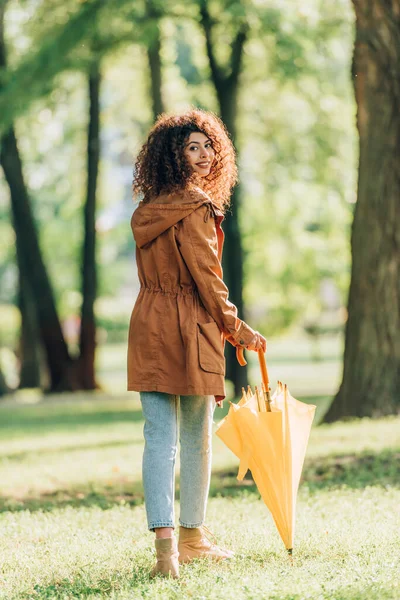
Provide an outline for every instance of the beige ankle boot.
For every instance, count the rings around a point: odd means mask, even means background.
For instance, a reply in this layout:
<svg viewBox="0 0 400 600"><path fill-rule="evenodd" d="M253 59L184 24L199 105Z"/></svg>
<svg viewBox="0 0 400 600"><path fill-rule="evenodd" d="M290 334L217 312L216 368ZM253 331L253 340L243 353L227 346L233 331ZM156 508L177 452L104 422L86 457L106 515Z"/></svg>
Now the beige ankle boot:
<svg viewBox="0 0 400 600"><path fill-rule="evenodd" d="M228 559L234 557L234 552L217 547L215 538L205 525L198 528L187 528L180 526L179 535L179 542L178 546L180 563L185 563L189 562L195 558L209 558L218 561Z"/></svg>
<svg viewBox="0 0 400 600"><path fill-rule="evenodd" d="M151 578L159 574L165 576L175 578L179 578L179 568L177 544L175 536L168 538L156 538L155 543L157 562L151 572Z"/></svg>

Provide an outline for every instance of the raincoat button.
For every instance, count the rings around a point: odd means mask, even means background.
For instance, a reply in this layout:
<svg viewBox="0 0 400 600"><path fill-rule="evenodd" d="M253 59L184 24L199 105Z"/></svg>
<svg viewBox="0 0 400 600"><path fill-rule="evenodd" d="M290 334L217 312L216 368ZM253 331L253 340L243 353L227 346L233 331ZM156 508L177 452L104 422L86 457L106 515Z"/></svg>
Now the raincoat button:
<svg viewBox="0 0 400 600"><path fill-rule="evenodd" d="M242 340L239 341L240 345L244 345L246 343Z"/></svg>

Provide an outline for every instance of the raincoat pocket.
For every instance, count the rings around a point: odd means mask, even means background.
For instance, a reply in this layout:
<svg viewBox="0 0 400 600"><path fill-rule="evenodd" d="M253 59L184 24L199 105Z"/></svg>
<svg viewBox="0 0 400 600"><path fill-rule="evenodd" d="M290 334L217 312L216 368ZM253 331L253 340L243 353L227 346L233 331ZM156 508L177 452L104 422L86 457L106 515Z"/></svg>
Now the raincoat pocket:
<svg viewBox="0 0 400 600"><path fill-rule="evenodd" d="M204 371L225 375L225 361L221 333L216 322L212 322L202 324L198 323L197 336L198 340L199 360L199 364Z"/></svg>

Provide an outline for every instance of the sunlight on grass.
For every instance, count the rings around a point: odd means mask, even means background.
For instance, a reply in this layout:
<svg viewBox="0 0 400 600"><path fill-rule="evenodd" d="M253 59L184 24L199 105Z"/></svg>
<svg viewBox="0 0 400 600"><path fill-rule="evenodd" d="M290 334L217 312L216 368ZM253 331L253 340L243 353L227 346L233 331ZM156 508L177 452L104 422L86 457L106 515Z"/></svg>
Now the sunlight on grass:
<svg viewBox="0 0 400 600"><path fill-rule="evenodd" d="M183 568L181 581L148 580L148 572L154 560L151 535L144 530L145 514L142 506L131 509L123 504L104 511L97 508L67 508L48 513L34 513L2 514L0 546L3 557L0 598L114 598L123 599L140 597L176 599L184 597L217 599L224 598L273 598L277 599L326 598L370 598L374 599L396 598L399 591L397 575L399 552L399 516L392 509L399 501L399 490L382 491L370 488L360 492L345 490L310 496L304 491L300 494L297 544L293 560L289 559L265 508L253 494L230 499L216 498L210 500L208 520L218 538L227 546L236 549L236 558L229 563L214 565L199 561ZM363 519L362 527L354 515L355 507Z"/></svg>

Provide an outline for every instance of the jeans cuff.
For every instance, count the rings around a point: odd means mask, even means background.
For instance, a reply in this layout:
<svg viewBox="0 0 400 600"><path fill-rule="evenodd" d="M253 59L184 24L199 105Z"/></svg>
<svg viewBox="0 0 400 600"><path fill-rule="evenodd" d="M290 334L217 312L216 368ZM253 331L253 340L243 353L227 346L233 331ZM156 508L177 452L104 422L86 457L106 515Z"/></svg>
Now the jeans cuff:
<svg viewBox="0 0 400 600"><path fill-rule="evenodd" d="M190 528L188 529L194 528L198 528L202 526L204 522L204 521L199 522L195 524L189 524L185 523L180 520L179 521L180 525L186 528Z"/></svg>
<svg viewBox="0 0 400 600"><path fill-rule="evenodd" d="M154 531L155 528L162 528L166 527L171 528L175 528L175 526L174 522L170 521L157 521L159 522L150 523L148 524L148 528L150 531Z"/></svg>

